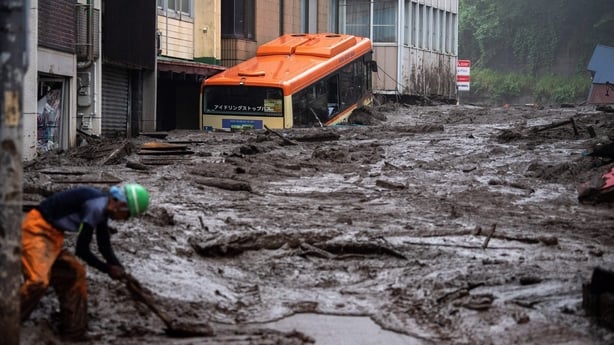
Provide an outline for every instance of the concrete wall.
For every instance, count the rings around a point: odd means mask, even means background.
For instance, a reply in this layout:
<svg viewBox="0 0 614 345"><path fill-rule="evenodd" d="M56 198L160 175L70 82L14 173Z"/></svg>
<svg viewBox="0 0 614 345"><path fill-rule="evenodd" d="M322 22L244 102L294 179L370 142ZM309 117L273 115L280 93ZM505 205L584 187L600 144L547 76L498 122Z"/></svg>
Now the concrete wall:
<svg viewBox="0 0 614 345"><path fill-rule="evenodd" d="M38 36L38 0L30 0L30 4L28 20L28 56L29 66L24 78L23 89L24 87L23 100L23 159L26 161L34 159L36 156L37 132L37 66L38 52L37 48Z"/></svg>
<svg viewBox="0 0 614 345"><path fill-rule="evenodd" d="M400 0L398 4L398 35L397 43L384 43L374 42L374 58L377 62L379 67L378 75L373 78L374 89L375 93L435 97L450 99L456 99L456 71L458 36L457 32L458 24L458 0L413 0L407 2Z"/></svg>
<svg viewBox="0 0 614 345"><path fill-rule="evenodd" d="M221 57L221 0L203 0L194 2L194 60L210 64L219 64Z"/></svg>
<svg viewBox="0 0 614 345"><path fill-rule="evenodd" d="M178 58L190 60L194 59L194 23L177 19L171 16L162 15L158 15L158 21L157 25L158 29L161 33L161 55Z"/></svg>
<svg viewBox="0 0 614 345"><path fill-rule="evenodd" d="M62 114L63 118L60 147L64 149L77 146L77 129L81 129L81 118L77 115L81 113L88 117L89 134L99 135L101 127L100 122L101 107L100 96L102 84L100 78L101 64L94 62L85 67L92 75L91 93L93 98L92 104L85 108L77 106L78 93L77 74L81 70L75 54L60 50L39 46L39 0L29 0L28 31L28 54L29 66L24 78L23 140L23 160L28 161L37 157L38 111L38 87L39 77L61 79L65 84L62 107ZM96 9L100 9L101 4L100 0L89 1L85 0L78 0L80 4L92 3ZM55 38L51 37L52 41L45 43L48 45L54 42ZM60 49L61 44L57 44Z"/></svg>

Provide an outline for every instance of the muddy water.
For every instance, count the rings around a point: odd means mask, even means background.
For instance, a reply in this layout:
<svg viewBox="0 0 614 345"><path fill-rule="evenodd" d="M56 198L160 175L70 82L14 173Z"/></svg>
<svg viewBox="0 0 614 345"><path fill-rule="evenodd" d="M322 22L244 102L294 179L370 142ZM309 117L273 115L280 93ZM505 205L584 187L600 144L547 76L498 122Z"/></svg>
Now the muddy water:
<svg viewBox="0 0 614 345"><path fill-rule="evenodd" d="M297 314L272 323L263 324L264 326L286 332L296 330L301 332L313 338L316 345L371 345L375 344L398 345L419 345L426 344L418 339L406 335L384 330L367 317L341 316L314 314Z"/></svg>

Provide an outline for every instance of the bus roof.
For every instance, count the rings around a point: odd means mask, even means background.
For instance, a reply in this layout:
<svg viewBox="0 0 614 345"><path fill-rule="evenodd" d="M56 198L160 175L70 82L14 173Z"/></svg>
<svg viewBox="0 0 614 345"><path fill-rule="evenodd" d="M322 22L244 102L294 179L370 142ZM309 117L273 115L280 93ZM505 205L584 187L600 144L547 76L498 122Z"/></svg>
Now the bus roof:
<svg viewBox="0 0 614 345"><path fill-rule="evenodd" d="M351 35L327 33L329 34L287 34L260 46L257 50L256 56L229 68L203 81L203 86L218 85L237 85L275 87L282 88L285 95L293 93L309 85L353 60L372 51L371 41L367 38Z"/></svg>

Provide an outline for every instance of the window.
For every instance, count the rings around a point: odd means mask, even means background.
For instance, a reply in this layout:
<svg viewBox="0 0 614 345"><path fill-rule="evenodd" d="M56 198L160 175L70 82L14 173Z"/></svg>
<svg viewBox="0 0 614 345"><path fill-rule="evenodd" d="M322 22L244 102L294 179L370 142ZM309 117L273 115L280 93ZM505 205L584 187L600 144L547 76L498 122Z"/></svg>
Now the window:
<svg viewBox="0 0 614 345"><path fill-rule="evenodd" d="M255 0L225 0L221 2L221 12L222 38L234 38L255 39Z"/></svg>
<svg viewBox="0 0 614 345"><path fill-rule="evenodd" d="M432 7L428 6L426 6L425 11L425 37L424 46L425 48L430 50L432 47L432 21L433 23L432 16Z"/></svg>
<svg viewBox="0 0 614 345"><path fill-rule="evenodd" d="M328 19L328 31L330 32L337 33L341 32L339 30L339 0L330 0L329 2Z"/></svg>
<svg viewBox="0 0 614 345"><path fill-rule="evenodd" d="M397 39L397 1L384 1L382 2L375 2L373 5L373 42L385 42L394 43Z"/></svg>
<svg viewBox="0 0 614 345"><path fill-rule="evenodd" d="M346 0L341 2L339 12L339 22L342 23L341 28L341 33L349 34L366 37L370 37L374 42L396 42L397 38L397 15L398 1L381 1L375 2L371 0ZM371 22L373 29L373 36L371 37Z"/></svg>
<svg viewBox="0 0 614 345"><path fill-rule="evenodd" d="M405 12L403 18L404 18L403 27L404 33L403 38L404 36L404 40L403 44L406 46L410 46L412 43L411 28L412 24L411 9L411 1L409 0L405 0L404 8Z"/></svg>
<svg viewBox="0 0 614 345"><path fill-rule="evenodd" d="M370 0L346 0L344 7L342 10L345 15L345 21L342 33L366 37L370 37Z"/></svg>
<svg viewBox="0 0 614 345"><path fill-rule="evenodd" d="M317 33L317 0L301 0L301 32L306 33Z"/></svg>
<svg viewBox="0 0 614 345"><path fill-rule="evenodd" d="M166 12L171 15L176 15L180 17L193 17L193 5L192 0L157 0L157 5L158 9Z"/></svg>

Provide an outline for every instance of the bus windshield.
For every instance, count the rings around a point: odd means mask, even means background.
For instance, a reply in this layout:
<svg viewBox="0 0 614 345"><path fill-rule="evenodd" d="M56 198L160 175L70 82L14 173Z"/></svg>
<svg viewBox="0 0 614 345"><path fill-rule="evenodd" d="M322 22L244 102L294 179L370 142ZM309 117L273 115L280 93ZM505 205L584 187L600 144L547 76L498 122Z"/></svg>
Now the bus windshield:
<svg viewBox="0 0 614 345"><path fill-rule="evenodd" d="M242 115L267 116L283 117L283 93L281 88L250 86L240 86L209 86L204 89L203 100L203 113L213 115L225 114Z"/></svg>

